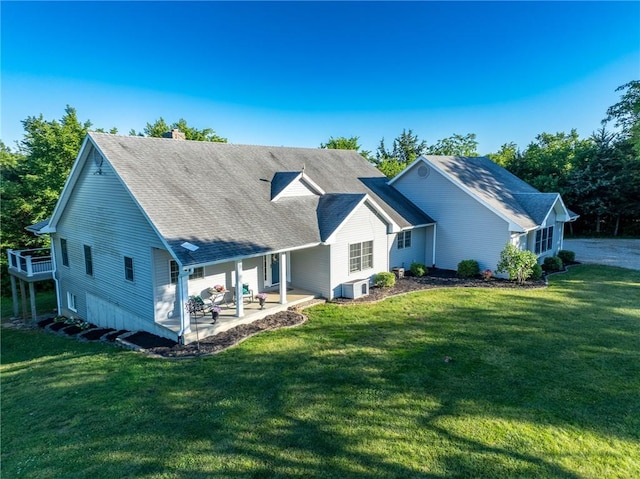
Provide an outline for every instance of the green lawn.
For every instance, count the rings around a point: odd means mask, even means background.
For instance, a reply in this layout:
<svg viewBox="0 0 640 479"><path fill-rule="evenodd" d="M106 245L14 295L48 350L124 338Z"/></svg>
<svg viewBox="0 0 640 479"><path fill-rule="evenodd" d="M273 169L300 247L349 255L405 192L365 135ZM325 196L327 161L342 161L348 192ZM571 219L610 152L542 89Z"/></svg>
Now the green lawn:
<svg viewBox="0 0 640 479"><path fill-rule="evenodd" d="M106 345L81 343L36 331L2 330L2 476L9 478L257 478L261 477L408 478L536 477L565 478L640 478L640 271L580 265L550 279L550 287L544 290L450 289L424 291L370 305L349 306L321 305L307 311L311 320L301 327L260 334L215 357L177 361L153 359ZM454 362L444 363L444 355L452 356Z"/></svg>
<svg viewBox="0 0 640 479"><path fill-rule="evenodd" d="M48 313L54 316L57 309L55 290L47 291L38 292L35 294L36 300L36 310L38 315L44 315ZM13 302L11 297L2 297L0 300L0 313L2 322L8 321L13 315ZM27 298L29 320L31 314L29 301ZM22 314L22 308L20 305L19 310L19 314Z"/></svg>

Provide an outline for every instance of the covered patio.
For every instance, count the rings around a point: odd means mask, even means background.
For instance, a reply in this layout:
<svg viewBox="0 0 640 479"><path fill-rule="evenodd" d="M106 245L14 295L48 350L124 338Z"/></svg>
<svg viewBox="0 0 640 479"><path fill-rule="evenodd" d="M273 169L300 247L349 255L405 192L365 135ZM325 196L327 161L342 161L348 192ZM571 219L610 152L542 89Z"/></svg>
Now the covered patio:
<svg viewBox="0 0 640 479"><path fill-rule="evenodd" d="M190 317L191 331L185 335L185 344L226 331L238 325L251 323L267 316L287 309L290 307L315 299L316 294L297 288L287 288L287 304L280 304L280 295L278 291L268 292L263 309L256 298L254 301L245 300L243 306L244 316L237 318L235 305L231 303L221 305L218 318L214 325L211 312L199 313ZM165 324L172 329L179 330L179 324L171 325Z"/></svg>

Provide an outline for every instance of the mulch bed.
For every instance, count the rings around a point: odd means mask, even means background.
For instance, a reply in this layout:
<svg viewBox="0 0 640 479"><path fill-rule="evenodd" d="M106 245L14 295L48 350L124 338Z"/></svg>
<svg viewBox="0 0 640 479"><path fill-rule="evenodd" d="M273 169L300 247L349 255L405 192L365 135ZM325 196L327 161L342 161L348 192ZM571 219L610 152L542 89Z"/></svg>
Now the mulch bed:
<svg viewBox="0 0 640 479"><path fill-rule="evenodd" d="M153 355L169 358L192 358L216 353L235 345L260 332L299 325L305 321L306 317L296 310L289 310L273 314L249 324L240 325L215 335L206 337L187 345L178 344L173 341L145 332L137 332L122 339L130 343ZM341 305L370 303L377 302L389 297L427 289L449 287L469 287L526 289L546 287L546 281L544 277L537 280L530 280L521 285L504 279L494 278L487 280L479 278L458 278L455 271L430 268L428 274L420 278L408 276L397 280L393 287L384 288L372 287L368 296L356 299L340 298L334 299L330 302ZM65 328L64 332L71 335L77 334L79 338L87 340L104 340L112 342L129 331L103 328L95 328L83 331L74 326L66 325L62 322L55 322L52 318L37 323L40 327L55 331ZM78 331L71 332L72 327ZM299 305L299 310L305 306Z"/></svg>
<svg viewBox="0 0 640 479"><path fill-rule="evenodd" d="M82 332L84 330L79 327L75 325L70 325L72 326L66 326L68 327L62 329L62 332L70 336L73 336L78 334Z"/></svg>
<svg viewBox="0 0 640 479"><path fill-rule="evenodd" d="M116 338L120 337L119 336L128 332L130 332L126 330L117 330L116 332L110 333L105 336L104 337L105 340L111 342L115 342Z"/></svg>
<svg viewBox="0 0 640 479"><path fill-rule="evenodd" d="M330 302L341 304L366 303L376 302L389 297L427 289L450 287L470 287L493 288L526 289L539 288L547 286L544 277L537 280L529 280L521 285L506 279L498 278L490 278L488 281L481 278L458 278L456 271L432 268L430 268L428 274L422 277L418 277L406 276L401 279L397 279L394 286L386 288L371 287L368 296L355 299L343 298L336 298Z"/></svg>
<svg viewBox="0 0 640 479"><path fill-rule="evenodd" d="M116 330L112 328L91 328L93 329L86 330L79 335L79 337L86 340L93 341L100 340L101 337Z"/></svg>
<svg viewBox="0 0 640 479"><path fill-rule="evenodd" d="M151 347L147 349L148 352L160 356L172 358L183 358L196 357L216 353L235 345L247 338L263 331L278 329L284 327L290 327L298 325L305 321L306 317L299 313L294 311L283 311L266 317L248 324L240 325L218 334L204 338L199 341L184 345L177 344L171 347ZM126 341L133 342L129 336Z"/></svg>

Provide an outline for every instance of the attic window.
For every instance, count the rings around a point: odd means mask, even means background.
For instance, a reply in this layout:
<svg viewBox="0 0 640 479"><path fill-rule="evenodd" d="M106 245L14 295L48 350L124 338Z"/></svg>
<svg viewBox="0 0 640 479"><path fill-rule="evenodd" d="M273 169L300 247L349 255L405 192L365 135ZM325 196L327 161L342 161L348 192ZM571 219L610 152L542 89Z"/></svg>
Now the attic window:
<svg viewBox="0 0 640 479"><path fill-rule="evenodd" d="M424 179L425 178L429 175L430 170L429 169L426 165L423 164L418 167L417 173L419 177Z"/></svg>

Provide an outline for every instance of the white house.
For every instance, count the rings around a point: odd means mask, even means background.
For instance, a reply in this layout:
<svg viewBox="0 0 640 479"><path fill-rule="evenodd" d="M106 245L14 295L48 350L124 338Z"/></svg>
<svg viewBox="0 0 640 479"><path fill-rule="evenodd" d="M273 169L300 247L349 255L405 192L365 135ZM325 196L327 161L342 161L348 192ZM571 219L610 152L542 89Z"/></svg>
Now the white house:
<svg viewBox="0 0 640 479"><path fill-rule="evenodd" d="M287 304L288 288L296 288L329 299L340 296L357 281L367 282L376 273L416 262L454 270L461 259L476 259L482 267L494 269L505 243L509 241L542 254L554 254L562 245L563 223L574 219L557 194L542 194L485 158L421 157L390 182L380 171L354 151L237 145L183 140L174 131L173 138L151 138L92 133L86 137L49 223L38 226L37 232L51 234L53 266L60 314L77 316L100 326L148 331L171 339L188 341L192 320L185 306L190 295L206 295L209 287L220 284L235 295L235 316L243 317L242 285L246 283L253 292L276 291L281 304Z"/></svg>
<svg viewBox="0 0 640 479"><path fill-rule="evenodd" d="M421 156L388 183L434 219L437 225L437 239L435 253L437 266L446 269L456 269L459 262L465 259L474 259L478 261L481 269L495 269L505 244L510 242L524 250L531 250L541 258L554 255L562 249L564 228L564 223L576 220L578 216L566 208L559 193L542 193L485 157Z"/></svg>

